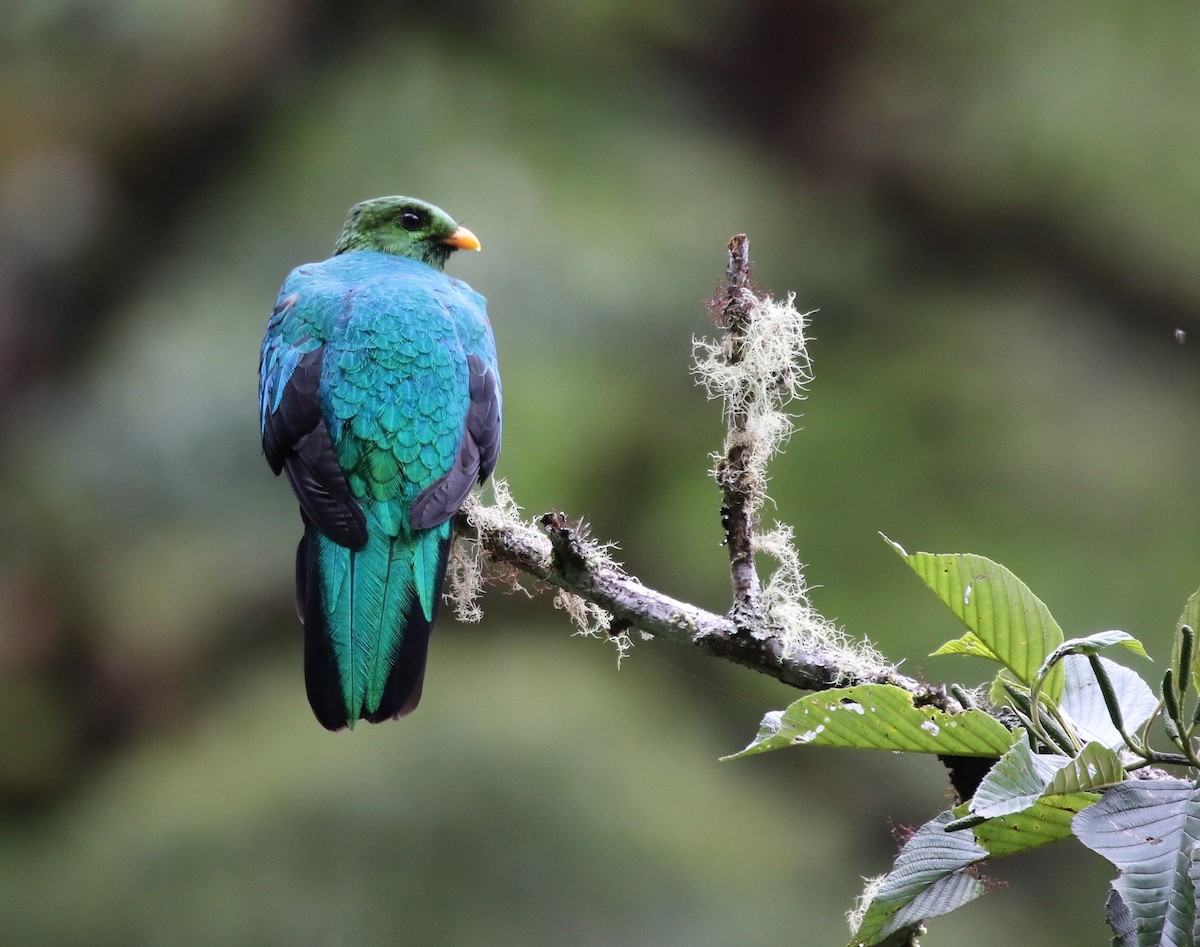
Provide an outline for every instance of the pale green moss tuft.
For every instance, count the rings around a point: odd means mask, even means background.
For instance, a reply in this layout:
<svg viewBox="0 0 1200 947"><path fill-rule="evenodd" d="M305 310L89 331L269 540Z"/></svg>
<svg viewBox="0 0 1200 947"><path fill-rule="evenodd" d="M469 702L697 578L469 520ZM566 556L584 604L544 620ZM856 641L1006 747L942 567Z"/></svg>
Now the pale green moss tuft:
<svg viewBox="0 0 1200 947"><path fill-rule="evenodd" d="M476 623L482 619L483 613L477 600L482 590L483 580L480 548L477 542L465 541L457 535L453 540L448 560L443 597L444 602L453 609L455 617L459 622Z"/></svg>
<svg viewBox="0 0 1200 947"><path fill-rule="evenodd" d="M555 608L562 610L576 627L575 635L585 637L604 639L610 641L617 650L618 667L632 648L632 640L627 632L613 635L612 630L613 616L603 608L578 596L560 589L556 593L553 603Z"/></svg>
<svg viewBox="0 0 1200 947"><path fill-rule="evenodd" d="M478 601L483 585L483 569L482 546L479 540L480 533L486 530L521 529L537 534L536 528L522 521L520 509L512 498L506 482L500 478L490 482L494 505L484 505L476 495L469 495L462 508L469 523L476 531L474 536L455 535L448 561L443 599L453 610L457 620L469 623L480 621L483 613ZM511 584L513 588L520 588L519 573L511 567L496 564L491 570L496 577Z"/></svg>
<svg viewBox="0 0 1200 947"><path fill-rule="evenodd" d="M472 526L482 530L498 530L510 528L519 528L537 532L537 528L524 522L521 515L521 510L512 497L506 481L502 479L494 479L489 483L494 501L492 505L485 505L474 495L469 496L462 508Z"/></svg>
<svg viewBox="0 0 1200 947"><path fill-rule="evenodd" d="M856 899L853 908L845 915L852 935L857 933L869 907L881 888L888 875L886 874L863 879L865 883L864 890Z"/></svg>
<svg viewBox="0 0 1200 947"><path fill-rule="evenodd" d="M728 432L722 453L713 456L718 463L736 446L746 448L745 467L753 485L752 503L755 510L765 498L766 466L794 430L793 417L784 408L792 401L801 400L812 376L805 331L810 313L801 313L794 305L794 293L782 301L769 297L759 298L747 292L748 327L744 335L727 332L717 341L693 338L693 372L711 399L721 399Z"/></svg>
<svg viewBox="0 0 1200 947"><path fill-rule="evenodd" d="M886 665L885 660L868 641L852 639L841 628L821 614L811 603L803 565L793 543L792 527L777 523L774 530L754 536L754 549L771 557L779 564L762 590L761 599L768 631L779 636L784 645L784 657L788 658L814 651L835 651L839 655L838 664L846 678L865 677Z"/></svg>
<svg viewBox="0 0 1200 947"><path fill-rule="evenodd" d="M780 300L744 291L740 302L747 312L743 331L728 330L716 341L693 339L693 372L711 399L722 399L727 432L722 453L713 455L719 470L736 448L742 448L741 462L746 470L748 493L744 500L752 523L767 498L767 465L795 430L794 417L788 410L790 403L802 400L813 377L805 330L811 313L802 313L794 306L794 293ZM753 549L774 558L779 565L759 595L764 621L763 634L778 634L784 642L785 659L815 651L836 651L847 679L877 671L886 663L868 642L856 642L812 606L803 569L789 527L777 524L773 530L753 536Z"/></svg>
<svg viewBox="0 0 1200 947"><path fill-rule="evenodd" d="M524 519L520 508L513 499L506 480L495 479L490 483L494 504L486 505L473 495L468 498L462 509L476 534L456 537L448 562L445 600L454 610L457 620L476 623L483 615L477 601L483 586L482 545L478 538L485 532L525 533L531 548L545 544L545 534L538 526ZM611 634L612 616L601 607L567 591L558 588L554 600L554 607L564 611L576 628L575 634L610 640L618 650L618 662L632 649L632 641L627 633ZM594 567L617 566L611 555L612 544L602 545L588 542L586 547L589 564ZM521 589L521 574L516 568L498 561L491 564L490 573L496 579L510 584L513 589Z"/></svg>

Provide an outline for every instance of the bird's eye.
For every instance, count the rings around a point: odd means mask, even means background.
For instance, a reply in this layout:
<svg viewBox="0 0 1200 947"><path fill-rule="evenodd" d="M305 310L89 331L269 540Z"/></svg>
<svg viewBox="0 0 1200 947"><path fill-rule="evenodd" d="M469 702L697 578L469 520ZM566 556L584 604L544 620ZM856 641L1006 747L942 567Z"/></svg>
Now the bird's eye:
<svg viewBox="0 0 1200 947"><path fill-rule="evenodd" d="M422 228L424 222L422 215L414 211L405 211L400 214L399 221L401 227L408 232L413 232Z"/></svg>

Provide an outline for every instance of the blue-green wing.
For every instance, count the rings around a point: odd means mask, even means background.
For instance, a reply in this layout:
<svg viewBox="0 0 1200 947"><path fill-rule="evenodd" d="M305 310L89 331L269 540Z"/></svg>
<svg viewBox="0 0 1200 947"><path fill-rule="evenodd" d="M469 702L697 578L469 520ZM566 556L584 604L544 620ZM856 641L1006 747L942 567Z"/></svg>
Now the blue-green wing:
<svg viewBox="0 0 1200 947"><path fill-rule="evenodd" d="M321 400L327 318L322 298L307 299L296 288L306 282L299 269L285 283L267 326L260 357L260 420L263 449L274 473L285 473L307 521L315 523L321 532L339 544L351 548L361 548L366 540L366 526L362 511L354 501L334 449Z"/></svg>
<svg viewBox="0 0 1200 947"><path fill-rule="evenodd" d="M490 474L499 451L501 401L494 349L482 297L423 264L381 254L349 253L295 271L285 284L264 343L261 376L264 447L273 466L288 473L309 526L297 556L298 595L305 617L307 678L311 703L322 723L333 730L359 717L376 720L408 712L419 699L429 630L434 617L450 539L450 519L474 483ZM355 536L360 523L363 543L340 541Z"/></svg>
<svg viewBox="0 0 1200 947"><path fill-rule="evenodd" d="M466 355L469 372L469 398L463 433L453 466L442 478L424 489L414 502L410 517L414 528L427 528L452 516L460 507L473 486L486 480L495 468L501 444L502 395L494 343L485 308L485 300L460 281L448 280L457 302L448 308L455 321L457 333Z"/></svg>

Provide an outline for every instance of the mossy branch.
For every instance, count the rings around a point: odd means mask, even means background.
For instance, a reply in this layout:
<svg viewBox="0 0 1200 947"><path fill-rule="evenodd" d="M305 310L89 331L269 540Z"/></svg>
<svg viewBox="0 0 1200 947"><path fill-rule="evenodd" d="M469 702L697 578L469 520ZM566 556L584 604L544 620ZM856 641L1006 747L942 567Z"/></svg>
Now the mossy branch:
<svg viewBox="0 0 1200 947"><path fill-rule="evenodd" d="M554 511L541 516L538 525L495 515L498 507L484 505L472 498L454 521L460 536L469 539L499 573L514 579L513 570L602 609L611 618L610 633L633 627L655 638L687 646L763 673L803 690L817 690L854 683L890 683L908 690L925 702L945 708L958 704L939 687L931 687L898 673L889 664L864 665L859 658L848 662L843 651L816 646L800 652L783 636L768 630L755 631L739 626L732 618L702 609L650 588L609 559L606 552L569 524L565 515Z"/></svg>
<svg viewBox="0 0 1200 947"><path fill-rule="evenodd" d="M780 525L759 535L759 513L767 497L767 463L793 430L785 406L800 398L811 377L805 337L806 315L795 310L791 296L781 302L755 292L749 282L749 241L743 234L729 241L729 266L710 306L720 337L694 340L694 372L711 397L723 400L727 432L722 450L715 455L713 475L722 494L721 526L729 552L734 602L726 615L711 612L657 591L630 575L610 558L605 547L589 539L582 524L572 525L563 512L546 513L535 522L524 520L502 480L494 483L495 503L489 506L472 497L455 518L459 536L449 569L449 599L460 619L478 620L479 612L475 602L485 564L492 575L516 585L524 575L557 590L555 605L567 610L583 634L608 634L624 653L632 644L627 632L634 627L647 636L687 646L766 674L795 687L811 691L864 683L889 683L913 693L919 703L958 710L961 705L940 686L931 686L899 673L866 642L853 642L812 606L790 528ZM779 565L764 587L758 578L756 551L772 557Z"/></svg>
<svg viewBox="0 0 1200 947"><path fill-rule="evenodd" d="M713 473L723 497L720 514L730 561L733 595L732 615L741 623L752 622L761 616L760 590L753 537L755 517L765 495L765 476L755 458L759 445L753 422L759 400L754 377L745 369L754 327L754 315L758 302L749 284L749 240L745 234L733 237L728 245L729 259L724 286L719 289L713 301L716 324L725 330L724 345L707 353L708 358L697 366L704 379L713 379L715 372L702 369L706 361L725 372L724 382L711 382L710 393L714 389L724 396L727 431L723 454L717 456Z"/></svg>
<svg viewBox="0 0 1200 947"><path fill-rule="evenodd" d="M853 641L813 607L791 529L783 524L760 532L760 513L767 499L767 464L794 429L788 407L802 398L811 376L805 333L807 315L796 310L791 295L781 302L760 294L749 285L749 240L740 234L730 241L727 274L710 303L718 338L693 340L693 372L712 399L722 400L726 431L721 451L715 453L712 474L721 493L720 522L731 565L732 604L726 615L710 612L650 588L615 564L605 547L589 539L582 522L573 525L562 512L546 513L535 522L523 520L503 481L494 482L496 503L489 506L472 497L454 521L459 537L449 569L451 598L461 618L475 618L483 567L517 584L523 575L556 590L555 605L568 611L582 634L611 636L623 655L631 646L630 628L757 670L798 688L813 691L864 684L891 684L912 694L912 705L957 713L978 701L959 686L948 690L900 674L865 641ZM1131 769L1135 778L1163 782L1168 775L1146 763L1200 764L1190 739L1200 712L1185 714L1184 696L1192 675L1193 625L1181 624L1177 668L1166 670L1160 702L1144 725L1158 718L1185 755L1150 751L1144 730L1136 742L1127 728L1119 694L1095 651L1130 638L1119 631L1066 641L1046 612L1057 636L1029 688L1001 678L1013 707L987 709L1009 732L1020 722L1048 748L1072 759L1063 772L1093 773L1083 765L1085 754L1114 761L1118 779ZM917 944L925 923L903 914L904 926L895 932L882 925L901 922L895 911L939 915L978 895L984 887L972 878L946 903L919 902L940 881L966 879L965 869L999 850L980 845L969 833L950 843L948 829L976 828L997 813L975 812L949 825L947 812L916 833L925 843L906 863L903 851L891 875L872 881L848 919L854 938L883 947ZM1042 691L1057 659L1085 652L1115 729L1139 759L1124 765L1111 747L1083 742L1052 699L1042 716ZM805 713L813 698L801 698L785 711L768 714L748 752L814 741L830 722L834 707L866 716L892 738L902 722L924 732L932 720L916 724L843 696L816 710L825 722L810 729ZM993 804L1002 785L1007 805L1028 789L995 764L1037 745L1032 738L1003 750L1005 739L984 746L959 744L969 755L938 755L961 802L973 798L991 772L1001 774L989 783ZM1028 642L992 653L969 622L970 637L994 660L1011 668L1024 667ZM831 728L841 735L829 745L878 747L882 744L843 723ZM778 563L767 583L761 583L756 559L761 552ZM978 718L996 726L974 709L949 725ZM932 863L936 879L923 880ZM1052 796L1048 776L1041 786ZM949 605L960 598L952 588Z"/></svg>

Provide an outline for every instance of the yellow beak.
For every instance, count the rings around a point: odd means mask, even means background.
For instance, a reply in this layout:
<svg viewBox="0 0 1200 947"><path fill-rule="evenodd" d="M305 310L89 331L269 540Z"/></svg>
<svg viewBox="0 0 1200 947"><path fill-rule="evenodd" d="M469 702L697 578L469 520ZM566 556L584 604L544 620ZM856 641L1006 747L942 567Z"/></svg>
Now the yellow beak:
<svg viewBox="0 0 1200 947"><path fill-rule="evenodd" d="M472 232L463 226L458 226L448 238L441 242L457 250L480 250L481 246L480 242Z"/></svg>

